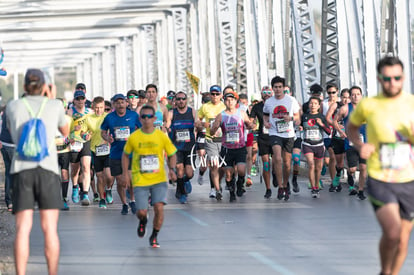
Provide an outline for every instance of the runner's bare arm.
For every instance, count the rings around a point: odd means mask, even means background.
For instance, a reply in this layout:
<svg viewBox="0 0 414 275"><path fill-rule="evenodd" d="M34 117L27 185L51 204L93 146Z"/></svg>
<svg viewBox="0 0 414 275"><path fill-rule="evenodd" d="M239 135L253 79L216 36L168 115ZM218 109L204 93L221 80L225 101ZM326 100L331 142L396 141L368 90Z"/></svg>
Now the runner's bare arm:
<svg viewBox="0 0 414 275"><path fill-rule="evenodd" d="M214 135L220 126L222 118L221 112L216 118L214 122L212 127L210 129L210 135L213 136L214 136Z"/></svg>

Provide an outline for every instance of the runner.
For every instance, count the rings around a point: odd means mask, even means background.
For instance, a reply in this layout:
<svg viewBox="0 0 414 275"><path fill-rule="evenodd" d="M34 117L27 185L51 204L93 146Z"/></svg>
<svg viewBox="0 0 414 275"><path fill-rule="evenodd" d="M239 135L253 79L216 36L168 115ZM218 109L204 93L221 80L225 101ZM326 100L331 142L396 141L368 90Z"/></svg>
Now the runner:
<svg viewBox="0 0 414 275"><path fill-rule="evenodd" d="M124 146L131 133L141 126L137 113L126 109L126 97L122 94L117 94L113 96L112 100L115 107L115 111L108 114L104 119L101 125L101 135L104 140L110 144L109 164L110 168L111 176L116 178L117 186L117 191L123 205L121 212L122 215L128 215L128 207L126 195L126 189L128 188L130 195L130 200L129 205L133 214L136 214L136 205L132 186L130 181L125 181L129 178L122 177L123 171L121 161Z"/></svg>
<svg viewBox="0 0 414 275"><path fill-rule="evenodd" d="M128 109L132 111L136 111L137 107L138 109L139 97L139 92L135 90L129 90L127 93Z"/></svg>
<svg viewBox="0 0 414 275"><path fill-rule="evenodd" d="M312 96L309 100L309 112L302 115L301 120L301 124L303 131L302 149L307 161L309 169L309 180L312 188L311 193L313 198L319 198L319 185L318 185L323 163L324 152L325 152L323 136L323 132L330 134L331 130L329 127L324 115L320 113L321 101L319 97Z"/></svg>
<svg viewBox="0 0 414 275"><path fill-rule="evenodd" d="M71 153L70 164L72 185L72 200L75 204L79 202L79 197L81 197L81 204L84 206L88 206L90 202L88 194L91 180L90 176L91 166L90 142L85 140L80 133L85 130L85 123L86 115L92 112L89 108L85 107L86 96L83 90L75 90L74 96L73 107L68 110L67 115L71 116L72 120L70 138L70 145Z"/></svg>
<svg viewBox="0 0 414 275"><path fill-rule="evenodd" d="M279 186L278 193L278 200L285 198L285 201L289 200L289 193L288 184L290 173L293 147L295 134L294 129L294 124L300 122L299 114L300 108L296 99L288 95L284 94L285 79L278 76L275 76L271 82L274 96L268 99L265 103L263 110L264 116L263 115L265 127L269 129L270 141L272 145L273 155L273 166L275 170Z"/></svg>
<svg viewBox="0 0 414 275"><path fill-rule="evenodd" d="M345 145L346 155L348 166L348 173L349 195L352 196L357 195L357 198L361 200L365 200L364 188L366 177L366 160L360 157L360 155L353 145L348 139L346 134L341 129L337 129L340 133L341 136L345 137ZM340 120L343 119L345 126L349 117L349 116L355 108L362 98L362 92L361 88L357 86L350 87L351 102L346 105L342 106L338 112L336 120ZM354 185L354 175L357 170L358 163L359 165L359 172L358 193L355 189ZM360 129L360 139L364 142L366 139L366 134L365 123Z"/></svg>
<svg viewBox="0 0 414 275"><path fill-rule="evenodd" d="M156 119L155 110L152 106L145 105L140 109L140 119L143 127L134 132L127 140L122 157L123 178L129 178L128 167L130 160L128 155L132 154L132 183L134 187L134 192L138 202L138 210L136 215L139 220L139 224L137 230L138 237L143 238L146 232L147 217L148 211L148 200L150 194L151 196L151 203L154 209L153 230L149 240L150 246L154 248L160 247L158 240L158 234L164 221L164 206L167 202L166 200L168 187L164 162L166 153L168 157L168 175L171 180L176 181L176 176L174 169L176 166L176 149L169 138L161 131L154 128L154 123Z"/></svg>
<svg viewBox="0 0 414 275"><path fill-rule="evenodd" d="M183 204L187 202L187 194L191 192L191 184L190 180L194 174L191 162L193 157L193 163L195 158L191 155L191 151L195 143L194 124L195 124L196 114L195 110L187 105L187 94L179 90L175 96L175 100L174 100L176 108L169 111L169 119L171 123L169 135L173 143L177 149L176 158L176 164L177 183L176 196Z"/></svg>
<svg viewBox="0 0 414 275"><path fill-rule="evenodd" d="M246 113L239 108L236 108L238 97L237 93L230 87L226 87L224 90L224 101L226 106L225 110L218 114L210 130L210 134L214 135L220 126L222 133L222 146L220 156L225 162L225 172L226 184L230 193L230 202L236 201L236 193L240 198L245 191L243 186L245 181L246 163L246 153L247 155L245 136L245 125L251 129L255 126L250 121ZM236 170L238 174L237 183L235 181L235 174Z"/></svg>
<svg viewBox="0 0 414 275"><path fill-rule="evenodd" d="M377 78L381 85L381 93L377 96L362 100L351 115L348 125L348 137L363 158L368 160L368 179L367 184L369 197L376 213L376 217L382 229L382 235L379 246L381 263L381 275L399 274L408 252L408 246L411 232L413 227L414 211L414 159L412 154L414 139L414 118L413 114L414 98L411 94L403 92L404 75L403 64L399 58L392 56L387 56L380 60L377 67ZM366 121L368 142L364 144L359 137L359 128Z"/></svg>

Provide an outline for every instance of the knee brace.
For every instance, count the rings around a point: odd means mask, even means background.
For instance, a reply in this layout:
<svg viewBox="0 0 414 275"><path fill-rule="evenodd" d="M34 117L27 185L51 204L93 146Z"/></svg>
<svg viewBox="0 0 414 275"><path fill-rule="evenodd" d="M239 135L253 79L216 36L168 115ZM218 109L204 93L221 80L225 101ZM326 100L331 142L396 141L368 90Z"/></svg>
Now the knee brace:
<svg viewBox="0 0 414 275"><path fill-rule="evenodd" d="M300 154L294 154L292 156L294 166L295 165L300 165Z"/></svg>
<svg viewBox="0 0 414 275"><path fill-rule="evenodd" d="M263 169L266 173L267 172L270 170L269 162L263 162Z"/></svg>

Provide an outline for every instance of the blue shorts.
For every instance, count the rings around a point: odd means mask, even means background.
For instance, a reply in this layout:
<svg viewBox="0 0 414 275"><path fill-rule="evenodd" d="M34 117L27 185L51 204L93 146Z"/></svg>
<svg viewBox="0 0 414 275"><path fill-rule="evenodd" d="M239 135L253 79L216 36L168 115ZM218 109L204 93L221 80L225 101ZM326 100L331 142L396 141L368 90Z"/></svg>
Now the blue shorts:
<svg viewBox="0 0 414 275"><path fill-rule="evenodd" d="M162 202L165 206L167 203L167 194L168 186L167 182L163 182L161 183L160 183L148 186L144 186L134 187L134 194L136 202L137 208L139 210L144 210L148 208L148 200L150 193L151 195L151 205L155 205L153 204Z"/></svg>

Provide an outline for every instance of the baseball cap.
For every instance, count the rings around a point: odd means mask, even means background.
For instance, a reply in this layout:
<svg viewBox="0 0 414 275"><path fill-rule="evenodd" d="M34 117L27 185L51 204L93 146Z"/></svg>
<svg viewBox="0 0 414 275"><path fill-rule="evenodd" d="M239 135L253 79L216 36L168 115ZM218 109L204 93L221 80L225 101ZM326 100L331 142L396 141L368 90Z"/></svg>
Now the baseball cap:
<svg viewBox="0 0 414 275"><path fill-rule="evenodd" d="M229 97L235 98L237 101L239 98L238 94L234 91L228 91L230 92L226 92L224 96L224 100L225 99Z"/></svg>
<svg viewBox="0 0 414 275"><path fill-rule="evenodd" d="M143 90L139 90L138 92L138 96L142 98L145 98L146 96L146 92Z"/></svg>
<svg viewBox="0 0 414 275"><path fill-rule="evenodd" d="M323 88L318 84L313 84L310 88L310 94L321 94L323 92Z"/></svg>
<svg viewBox="0 0 414 275"><path fill-rule="evenodd" d="M167 92L167 97L175 97L176 93L173 91L171 90Z"/></svg>
<svg viewBox="0 0 414 275"><path fill-rule="evenodd" d="M210 87L210 93L216 91L214 92L218 92L221 93L222 91L221 92L221 87L217 85L214 85Z"/></svg>
<svg viewBox="0 0 414 275"><path fill-rule="evenodd" d="M44 75L42 71L38 69L28 69L25 75L25 85L30 86L38 85L42 85L46 82L45 81Z"/></svg>
<svg viewBox="0 0 414 275"><path fill-rule="evenodd" d="M83 83L77 83L75 89L76 90L86 90L86 85Z"/></svg>
<svg viewBox="0 0 414 275"><path fill-rule="evenodd" d="M74 97L75 99L79 97L85 97L85 94L83 90L76 90L74 94Z"/></svg>
<svg viewBox="0 0 414 275"><path fill-rule="evenodd" d="M126 99L124 95L120 93L119 94L115 94L111 99L113 101L117 101L115 100L121 99L125 100Z"/></svg>
<svg viewBox="0 0 414 275"><path fill-rule="evenodd" d="M135 90L130 90L127 92L127 96L134 95L139 96L139 92Z"/></svg>

